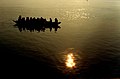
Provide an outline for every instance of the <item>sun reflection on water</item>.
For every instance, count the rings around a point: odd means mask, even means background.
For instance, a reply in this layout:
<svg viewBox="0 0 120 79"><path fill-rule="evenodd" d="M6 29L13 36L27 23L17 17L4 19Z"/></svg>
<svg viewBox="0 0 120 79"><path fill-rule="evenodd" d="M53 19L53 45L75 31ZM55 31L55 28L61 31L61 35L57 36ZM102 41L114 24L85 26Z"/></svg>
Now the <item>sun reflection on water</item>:
<svg viewBox="0 0 120 79"><path fill-rule="evenodd" d="M73 54L71 53L70 52L67 56L66 62L65 62L67 67L71 68L75 67L76 63L75 63Z"/></svg>
<svg viewBox="0 0 120 79"><path fill-rule="evenodd" d="M73 75L78 74L78 73L80 69L82 64L81 63L81 59L82 59L80 55L83 53L79 50L77 50L73 48L68 48L62 52L58 55L57 55L56 59L57 57L59 61L59 63L57 63L57 66L58 70L62 71L63 74L68 75L72 74Z"/></svg>

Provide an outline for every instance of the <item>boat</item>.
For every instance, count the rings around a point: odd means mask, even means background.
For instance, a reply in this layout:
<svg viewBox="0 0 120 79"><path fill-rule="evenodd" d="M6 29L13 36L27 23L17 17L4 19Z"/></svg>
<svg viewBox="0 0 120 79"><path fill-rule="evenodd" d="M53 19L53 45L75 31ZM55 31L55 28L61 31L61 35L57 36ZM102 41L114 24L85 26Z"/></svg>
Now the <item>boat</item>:
<svg viewBox="0 0 120 79"><path fill-rule="evenodd" d="M62 23L60 21L59 23L56 17L54 22L53 23L51 17L49 21L48 21L45 19L41 17L42 18L37 18L33 17L35 18L29 17L25 17L27 18L19 16L18 19L19 20L14 20L12 21L16 23L14 26L18 27L20 30L21 32L23 28L24 29L28 30L32 31L30 30L35 31L33 30L41 31L45 31L46 28L49 28L51 32L52 28L56 29L55 30L56 32L58 28L62 28L58 25Z"/></svg>

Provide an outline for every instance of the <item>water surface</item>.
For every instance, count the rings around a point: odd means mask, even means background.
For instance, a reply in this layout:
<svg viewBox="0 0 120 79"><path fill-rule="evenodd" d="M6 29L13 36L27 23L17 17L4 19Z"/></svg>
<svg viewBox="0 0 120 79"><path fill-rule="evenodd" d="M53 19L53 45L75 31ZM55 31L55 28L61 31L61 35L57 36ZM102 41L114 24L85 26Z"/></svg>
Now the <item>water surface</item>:
<svg viewBox="0 0 120 79"><path fill-rule="evenodd" d="M52 69L53 67L53 71L58 71L63 74L64 74L66 79L66 75L71 77L80 78L86 77L91 78L98 77L96 78L104 77L111 78L118 77L119 79L120 71L120 34L120 26L119 28L120 22L120 1L118 0L88 0L90 1L82 0L71 0L67 1L63 0L50 0L52 1L46 0L42 0L38 1L38 0L33 1L25 0L18 1L14 0L11 0L7 2L3 0L0 0L1 1L0 6L0 39L1 55L2 53L6 54L4 59L9 60L9 54L6 57L7 53L12 53L19 55L19 54L26 57L30 57L34 59L43 63L47 63L46 65ZM47 19L52 18L54 21L54 18L58 18L58 20L62 22L60 25L62 28L57 30L56 34L53 30L51 33L48 29L47 31L38 33L39 32L19 32L18 28L14 28L13 24L16 24L11 20L17 20L19 14L25 17L43 17ZM70 69L66 67L66 57L69 53L73 53L75 60L76 65L75 68ZM44 68L43 71L47 72L47 68Z"/></svg>

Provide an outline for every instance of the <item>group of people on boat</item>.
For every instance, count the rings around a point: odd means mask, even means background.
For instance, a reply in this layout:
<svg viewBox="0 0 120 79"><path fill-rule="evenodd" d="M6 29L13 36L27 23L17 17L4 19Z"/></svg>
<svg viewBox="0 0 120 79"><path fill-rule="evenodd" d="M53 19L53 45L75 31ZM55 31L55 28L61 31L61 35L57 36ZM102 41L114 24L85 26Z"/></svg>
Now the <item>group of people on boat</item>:
<svg viewBox="0 0 120 79"><path fill-rule="evenodd" d="M54 22L53 23L51 17L49 21L48 21L42 17L41 18L37 18L33 17L35 18L29 17L25 17L27 18L20 16L22 15L19 15L18 20L14 21L16 24L14 25L18 27L20 31L25 30L30 30L31 32L35 30L40 31L38 32L43 31L45 31L46 28L49 28L51 32L52 28L56 29L55 30L56 32L58 28L62 28L59 26L58 25L62 22L58 22L58 20L56 17Z"/></svg>

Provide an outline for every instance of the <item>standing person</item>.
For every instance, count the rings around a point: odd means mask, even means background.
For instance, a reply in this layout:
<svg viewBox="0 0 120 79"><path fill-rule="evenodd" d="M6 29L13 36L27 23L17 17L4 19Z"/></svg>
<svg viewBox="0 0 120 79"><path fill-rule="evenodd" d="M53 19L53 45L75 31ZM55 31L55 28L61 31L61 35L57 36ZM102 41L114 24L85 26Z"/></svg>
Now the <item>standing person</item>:
<svg viewBox="0 0 120 79"><path fill-rule="evenodd" d="M18 20L19 21L21 21L22 18L21 15L19 15Z"/></svg>
<svg viewBox="0 0 120 79"><path fill-rule="evenodd" d="M55 17L55 22L58 23L58 19L56 18Z"/></svg>
<svg viewBox="0 0 120 79"><path fill-rule="evenodd" d="M50 22L51 24L52 20L50 17Z"/></svg>

